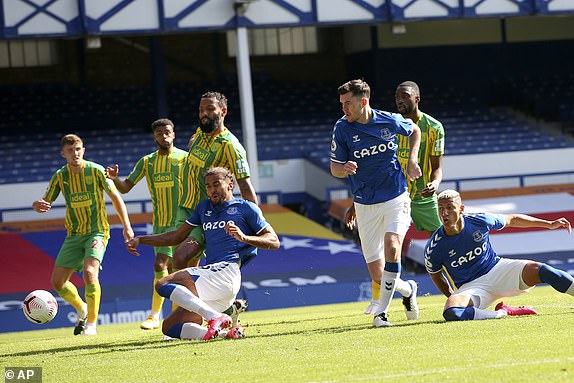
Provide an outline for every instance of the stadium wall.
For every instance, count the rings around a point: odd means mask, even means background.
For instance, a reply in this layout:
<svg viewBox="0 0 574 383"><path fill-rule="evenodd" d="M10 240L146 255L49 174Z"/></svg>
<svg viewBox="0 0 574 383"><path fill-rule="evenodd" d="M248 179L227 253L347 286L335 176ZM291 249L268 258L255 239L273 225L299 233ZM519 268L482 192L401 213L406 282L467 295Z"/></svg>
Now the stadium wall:
<svg viewBox="0 0 574 383"><path fill-rule="evenodd" d="M569 183L574 182L574 173L561 175L551 175L558 172L572 172L571 164L564 158L574 158L574 148L532 151L510 152L471 155L445 156L443 162L445 179L442 184L442 189L459 187L464 190L496 189L551 184ZM278 192L288 199L289 195L297 195L306 194L320 201L327 201L327 188L345 185L343 181L330 176L327 172L303 159L291 159L276 161L261 161L259 165L260 173L260 193ZM30 208L32 202L40 198L48 184L44 182L38 183L10 184L0 185L1 209L18 209L14 211L4 212L2 220L6 222L43 219L47 217L35 213ZM140 182L132 191L124 196L130 213L139 213L143 211L141 200L149 201L149 195L144 182ZM64 208L54 208L49 218L60 218L65 216ZM149 202L144 211L152 211ZM63 205L61 198L54 205ZM536 160L545 157L544 161ZM114 212L111 206L109 212Z"/></svg>

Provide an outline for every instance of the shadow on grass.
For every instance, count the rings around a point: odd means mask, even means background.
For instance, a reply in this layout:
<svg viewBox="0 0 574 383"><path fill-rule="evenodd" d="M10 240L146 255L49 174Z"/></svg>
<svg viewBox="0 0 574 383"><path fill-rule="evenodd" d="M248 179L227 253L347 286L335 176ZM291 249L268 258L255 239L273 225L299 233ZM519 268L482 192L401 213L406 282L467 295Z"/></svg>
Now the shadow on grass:
<svg viewBox="0 0 574 383"><path fill-rule="evenodd" d="M325 316L321 316L314 318L295 319L291 320L278 321L274 321L266 323L260 322L262 323L256 323L257 327L271 327L279 325L299 324L303 322L313 322L327 320L345 318L355 318L353 317L360 318L365 316L361 314L357 314L353 313L354 314L341 315Z"/></svg>
<svg viewBox="0 0 574 383"><path fill-rule="evenodd" d="M335 334L366 330L381 331L393 331L393 328L404 328L413 326L432 325L452 325L442 319L407 321L400 322L387 329L374 328L370 322L363 319L357 324L329 326L321 328L297 329L268 334L260 334L258 329L273 326L299 324L303 322L312 322L345 318L364 318L364 316L355 314L341 316L337 315L333 316L299 320L274 322L266 324L257 324L247 327L248 332L247 339L274 338L296 335L301 336L308 336L320 334ZM133 341L106 343L84 343L71 346L11 353L0 354L0 358L61 354L79 351L85 351L86 355L102 354L134 350L170 348L179 347L187 347L186 352L191 347L200 351L202 346L213 342L208 342L192 340L181 340L165 341L158 333L158 338ZM538 317L545 316L573 315L572 311L559 313L539 314ZM528 318L532 316L511 317L512 320ZM90 337L85 340L96 340ZM466 321L471 323L476 321ZM220 341L229 341L221 339Z"/></svg>
<svg viewBox="0 0 574 383"><path fill-rule="evenodd" d="M300 330L284 331L280 333L268 334L254 334L249 331L249 327L247 327L248 334L247 338L270 338L297 335L304 335L323 334L321 333L329 334L346 333L356 331L372 330L375 331L392 331L392 328L401 328L413 326L420 326L426 324L442 324L446 322L439 320L419 320L417 321L401 322L387 329L379 328L375 328L372 324L367 322L365 323L340 326L336 326L320 328ZM338 318L337 316L332 318ZM255 327L260 327L259 325Z"/></svg>
<svg viewBox="0 0 574 383"><path fill-rule="evenodd" d="M65 353L85 350L87 354L91 355L96 354L116 352L127 351L133 349L155 349L167 347L176 347L194 345L200 345L205 342L193 341L164 341L159 335L157 339L126 342L102 343L85 343L72 346L38 350L33 350L22 352L0 354L0 358L10 357L33 356L46 354L48 355ZM84 338L88 340L93 338Z"/></svg>
<svg viewBox="0 0 574 383"><path fill-rule="evenodd" d="M72 352L84 351L86 355L92 355L127 351L135 349L141 350L146 349L154 349L180 347L194 347L201 347L207 343L203 341L187 340L180 340L164 341L159 335L157 339L150 339L135 341L104 343L86 343L70 346L20 352L0 354L0 358L63 354ZM283 331L279 333L267 334L257 334L253 331L249 331L248 338L274 338L294 335L307 336L315 334L333 334L357 331L362 331L368 329L379 331L384 331L384 329L377 329L367 322L359 324L345 325L288 331ZM416 321L400 323L394 326L396 328L433 323L438 323L439 321ZM290 321L274 322L275 325L287 325L302 322ZM339 316L334 316L330 317L322 317L311 321L342 318ZM252 326L247 330L261 328L261 325ZM358 315L347 315L347 317L353 317ZM91 340L95 338L81 338Z"/></svg>

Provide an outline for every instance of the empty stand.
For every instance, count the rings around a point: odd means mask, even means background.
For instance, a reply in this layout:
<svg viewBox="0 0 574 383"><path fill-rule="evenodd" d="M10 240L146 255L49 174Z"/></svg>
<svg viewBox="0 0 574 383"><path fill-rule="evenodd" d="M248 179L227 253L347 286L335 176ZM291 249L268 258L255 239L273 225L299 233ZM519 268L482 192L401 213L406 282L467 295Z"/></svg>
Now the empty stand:
<svg viewBox="0 0 574 383"><path fill-rule="evenodd" d="M64 163L59 153L59 140L64 133L75 132L83 136L87 150L85 158L106 166L118 163L124 175L133 167L138 159L156 149L148 127L154 119L152 90L148 88L87 89L60 84L45 84L32 86L13 86L0 88L0 184L45 181ZM254 83L254 97L259 160L275 160L293 158L305 158L328 171L332 126L341 113L334 84L279 84L267 79ZM572 139L519 117L510 108L489 108L488 100L452 86L424 90L421 108L442 122L446 132L446 155L455 155L572 147ZM185 148L197 122L197 106L199 95L208 90L216 89L225 93L229 101L226 125L242 140L240 112L236 83L230 81L218 85L210 83L173 85L168 90L170 116L176 124L176 147ZM373 97L372 107L394 111L394 92L387 91ZM563 107L564 118L572 119L572 108Z"/></svg>

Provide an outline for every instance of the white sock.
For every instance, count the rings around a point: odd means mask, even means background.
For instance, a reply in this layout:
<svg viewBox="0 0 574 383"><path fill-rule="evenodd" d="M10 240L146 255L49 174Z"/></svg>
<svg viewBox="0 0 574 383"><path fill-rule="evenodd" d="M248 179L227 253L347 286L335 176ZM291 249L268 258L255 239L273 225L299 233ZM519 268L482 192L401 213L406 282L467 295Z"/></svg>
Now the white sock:
<svg viewBox="0 0 574 383"><path fill-rule="evenodd" d="M85 302L82 306L82 309L79 311L77 311L79 319L80 318L86 318L88 313L88 308L86 303Z"/></svg>
<svg viewBox="0 0 574 383"><path fill-rule="evenodd" d="M207 332L207 327L202 326L198 324L192 322L188 322L183 324L180 335L180 339L203 339Z"/></svg>
<svg viewBox="0 0 574 383"><path fill-rule="evenodd" d="M564 292L569 295L574 296L574 283L572 283L569 288Z"/></svg>
<svg viewBox="0 0 574 383"><path fill-rule="evenodd" d="M86 324L86 328L96 328L96 323L87 322Z"/></svg>
<svg viewBox="0 0 574 383"><path fill-rule="evenodd" d="M396 284L396 291L404 297L409 297L412 293L412 288L410 284L408 282L401 279L397 279Z"/></svg>
<svg viewBox="0 0 574 383"><path fill-rule="evenodd" d="M150 317L151 315L154 319L158 319L158 321L160 317L160 313L158 312L150 311Z"/></svg>
<svg viewBox="0 0 574 383"><path fill-rule="evenodd" d="M381 286L381 291L380 295L379 306L375 315L382 313L387 313L393 296L396 289L396 285L399 278L400 273L391 272L384 270L383 275Z"/></svg>
<svg viewBox="0 0 574 383"><path fill-rule="evenodd" d="M185 287L181 285L176 285L169 298L173 302L179 306L189 311L197 313L208 321L214 318L221 316L222 314L214 310L210 307L198 297L193 294L190 290Z"/></svg>
<svg viewBox="0 0 574 383"><path fill-rule="evenodd" d="M481 309L475 307L474 310L474 320L493 319L498 319L504 317L508 316L507 315L506 311L502 310L493 311L489 310Z"/></svg>
<svg viewBox="0 0 574 383"><path fill-rule="evenodd" d="M218 332L218 336L225 339L230 330L230 328L226 329L222 329Z"/></svg>

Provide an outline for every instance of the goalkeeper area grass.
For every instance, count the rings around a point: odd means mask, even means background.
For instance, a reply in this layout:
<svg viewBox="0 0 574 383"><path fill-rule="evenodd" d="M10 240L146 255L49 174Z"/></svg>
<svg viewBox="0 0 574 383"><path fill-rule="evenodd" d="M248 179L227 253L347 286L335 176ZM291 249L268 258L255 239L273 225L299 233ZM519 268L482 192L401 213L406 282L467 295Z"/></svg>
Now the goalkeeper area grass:
<svg viewBox="0 0 574 383"><path fill-rule="evenodd" d="M0 334L0 357L3 367L42 367L42 382L234 382L295 382L299 383L372 382L574 382L574 298L546 286L535 288L530 294L506 299L505 303L515 306L525 305L537 309L539 316L508 317L503 319L446 323L442 317L444 296L425 296L419 298L420 320L407 322L400 300L393 300L389 318L393 325L389 328L372 328L372 317L362 314L368 302L362 302L261 311L248 311L240 316L246 329L246 338L237 340L189 341L164 341L160 330L139 330L139 323L100 326L96 337L73 336L71 328Z"/></svg>

